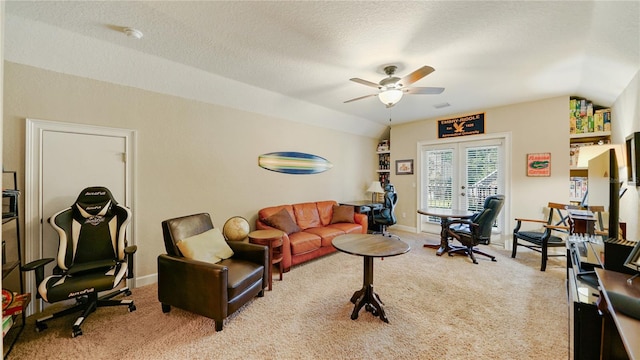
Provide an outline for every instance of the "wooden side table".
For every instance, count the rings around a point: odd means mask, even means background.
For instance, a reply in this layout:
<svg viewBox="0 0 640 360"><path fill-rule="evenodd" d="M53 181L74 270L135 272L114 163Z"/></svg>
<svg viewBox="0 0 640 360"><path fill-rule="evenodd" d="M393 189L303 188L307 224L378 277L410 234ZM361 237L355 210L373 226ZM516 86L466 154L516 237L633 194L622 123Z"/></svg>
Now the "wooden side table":
<svg viewBox="0 0 640 360"><path fill-rule="evenodd" d="M284 232L277 230L256 230L248 234L250 244L251 243L267 246L269 250L269 261L271 265L268 270L268 290L272 291L272 269L274 264L278 264L279 272L279 280L282 281L283 277L283 269L282 265L283 253L282 249Z"/></svg>

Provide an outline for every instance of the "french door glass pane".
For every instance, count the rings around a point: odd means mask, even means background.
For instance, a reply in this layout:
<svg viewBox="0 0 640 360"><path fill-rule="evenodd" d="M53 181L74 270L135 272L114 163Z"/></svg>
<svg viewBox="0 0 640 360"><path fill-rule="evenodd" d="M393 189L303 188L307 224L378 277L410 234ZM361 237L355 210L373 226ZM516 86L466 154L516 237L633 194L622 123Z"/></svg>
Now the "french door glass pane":
<svg viewBox="0 0 640 360"><path fill-rule="evenodd" d="M426 151L426 163L424 167L425 171L424 177L426 180L426 191L422 192L424 197L422 201L423 206L439 208L451 208L453 199L453 159L454 153L452 149L439 149ZM432 217L428 217L427 221L434 222L439 222L441 218Z"/></svg>
<svg viewBox="0 0 640 360"><path fill-rule="evenodd" d="M499 150L498 146L484 146L480 147L470 147L466 148L466 189L467 209L474 212L477 212L483 209L484 201L487 197L498 193L499 169Z"/></svg>
<svg viewBox="0 0 640 360"><path fill-rule="evenodd" d="M453 151L450 149L445 149L441 150L436 150L427 152L427 177L427 198L424 202L428 207L447 208L452 208L452 197Z"/></svg>

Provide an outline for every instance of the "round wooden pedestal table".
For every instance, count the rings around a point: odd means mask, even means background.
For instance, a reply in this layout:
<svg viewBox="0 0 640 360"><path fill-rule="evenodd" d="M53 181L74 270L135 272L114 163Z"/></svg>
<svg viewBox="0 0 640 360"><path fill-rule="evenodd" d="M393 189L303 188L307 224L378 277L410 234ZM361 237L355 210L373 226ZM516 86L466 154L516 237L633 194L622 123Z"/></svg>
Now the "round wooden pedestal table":
<svg viewBox="0 0 640 360"><path fill-rule="evenodd" d="M272 291L272 269L274 264L278 264L279 272L279 280L283 280L283 269L282 265L283 253L282 249L284 232L279 230L256 230L248 234L250 244L251 243L267 246L269 250L269 261L270 265L268 271L268 290Z"/></svg>

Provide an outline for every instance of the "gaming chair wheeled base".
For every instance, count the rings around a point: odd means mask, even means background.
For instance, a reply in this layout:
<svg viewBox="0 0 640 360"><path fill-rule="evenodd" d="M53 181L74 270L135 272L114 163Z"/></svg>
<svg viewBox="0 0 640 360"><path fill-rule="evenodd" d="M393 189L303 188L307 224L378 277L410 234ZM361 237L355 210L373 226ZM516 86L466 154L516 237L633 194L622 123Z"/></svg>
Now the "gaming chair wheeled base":
<svg viewBox="0 0 640 360"><path fill-rule="evenodd" d="M131 292L128 287L124 287L105 295L98 297L98 293L93 293L88 295L76 298L77 304L74 306L44 317L36 320L36 331L39 332L43 331L48 328L46 321L71 314L77 312L82 311L82 313L77 319L72 328L72 337L76 337L82 335L81 325L87 317L99 307L112 306L128 306L128 311L131 312L137 310L133 300L110 300L114 297L123 294L126 296L130 296Z"/></svg>

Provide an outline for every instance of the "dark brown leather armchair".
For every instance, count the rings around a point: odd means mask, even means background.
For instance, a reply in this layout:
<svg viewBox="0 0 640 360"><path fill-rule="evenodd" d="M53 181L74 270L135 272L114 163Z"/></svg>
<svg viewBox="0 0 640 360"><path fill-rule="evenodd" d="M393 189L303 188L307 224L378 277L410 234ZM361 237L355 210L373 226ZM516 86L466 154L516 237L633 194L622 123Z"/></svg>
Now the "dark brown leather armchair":
<svg viewBox="0 0 640 360"><path fill-rule="evenodd" d="M163 312L168 313L173 306L213 319L215 323L216 331L222 331L224 319L256 296L260 297L264 296L264 290L268 283L268 247L242 242L229 241L228 245L232 248L234 255L215 264L184 258L176 244L181 240L204 232L214 228L209 214L201 213L162 221L162 228L167 254L158 255L158 298L162 305Z"/></svg>

